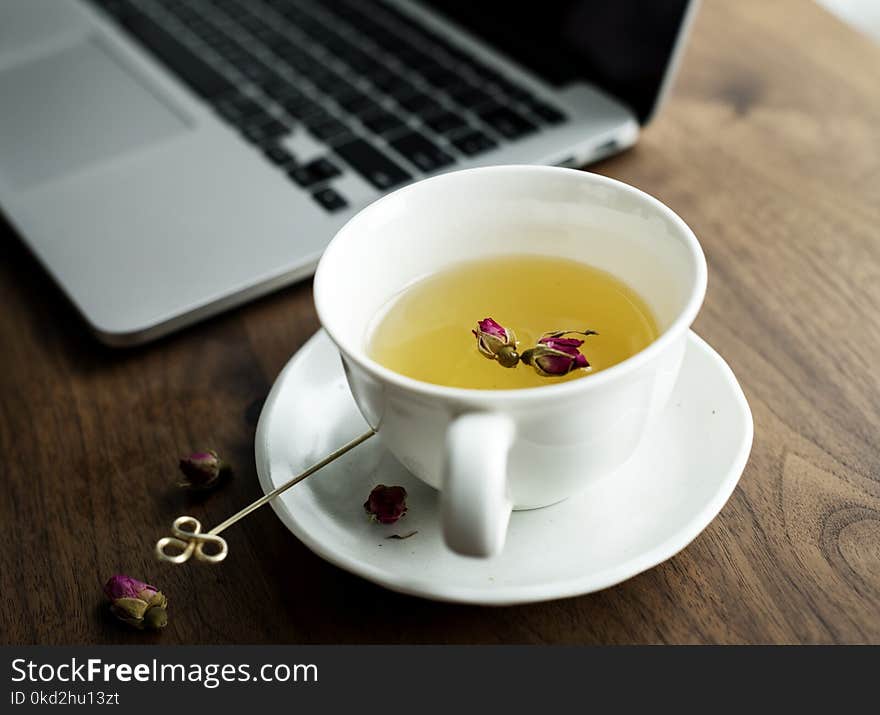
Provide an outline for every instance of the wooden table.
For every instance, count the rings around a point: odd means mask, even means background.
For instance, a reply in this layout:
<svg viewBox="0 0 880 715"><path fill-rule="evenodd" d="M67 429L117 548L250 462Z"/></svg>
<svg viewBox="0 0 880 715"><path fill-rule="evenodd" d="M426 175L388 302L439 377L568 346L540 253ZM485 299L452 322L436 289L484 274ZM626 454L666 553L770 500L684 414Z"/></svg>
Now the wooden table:
<svg viewBox="0 0 880 715"><path fill-rule="evenodd" d="M307 282L146 347L119 352L98 345L7 226L2 228L0 271L0 523L7 547L0 551L0 643L284 643L349 642L627 643L880 642L880 180L880 48L807 1L706 1L700 11L673 98L634 150L593 168L654 193L687 220L703 243L710 267L709 295L695 328L729 361L746 391L755 419L755 443L743 480L719 517L685 551L653 570L598 594L543 604L495 609L437 604L391 593L326 564L300 544L267 508L229 532L233 552L224 567L168 567L152 561L152 544L176 515L190 512L211 525L260 494L253 463L253 436L262 401L284 362L318 327ZM100 584L118 570L158 583L170 597L170 625L161 635L127 631L107 616ZM200 501L175 490L177 455L199 446L216 446L238 467L229 486Z"/></svg>

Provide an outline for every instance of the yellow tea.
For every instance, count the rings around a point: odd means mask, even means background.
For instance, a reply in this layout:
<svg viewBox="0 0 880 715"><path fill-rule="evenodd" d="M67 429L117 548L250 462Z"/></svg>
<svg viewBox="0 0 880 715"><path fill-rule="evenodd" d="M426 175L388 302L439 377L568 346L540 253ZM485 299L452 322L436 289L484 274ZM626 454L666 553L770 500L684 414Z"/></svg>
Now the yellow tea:
<svg viewBox="0 0 880 715"><path fill-rule="evenodd" d="M391 370L419 380L447 386L482 389L506 389L536 387L585 377L625 360L651 343L660 334L651 310L634 290L607 272L572 260L526 255L515 255L463 262L414 283L392 299L376 319L369 334L367 351L370 357ZM509 368L480 352L478 337L472 332L485 317L514 332L519 355L538 345L543 335L555 331L596 331L597 335L569 335L568 339L584 341L578 349L590 365L558 376L541 375L534 365L521 363Z"/></svg>

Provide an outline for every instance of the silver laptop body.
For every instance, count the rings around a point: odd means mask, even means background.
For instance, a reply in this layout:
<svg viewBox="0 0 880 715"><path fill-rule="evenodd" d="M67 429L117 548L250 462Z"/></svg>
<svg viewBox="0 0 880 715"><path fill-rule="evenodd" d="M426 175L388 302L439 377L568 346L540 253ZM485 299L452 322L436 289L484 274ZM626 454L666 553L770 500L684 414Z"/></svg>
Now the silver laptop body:
<svg viewBox="0 0 880 715"><path fill-rule="evenodd" d="M617 3L564 2L568 15L534 31L542 34L533 43L523 42L525 16L512 19L508 35L493 37L499 18L470 16L478 2L324 2L297 0L7 0L0 1L0 208L102 341L115 345L138 344L311 274L329 238L360 208L398 186L435 173L489 164L538 163L580 166L631 146L667 90L695 6L682 1L666 21L663 46L655 50L650 88L638 101L631 57L641 55L641 45L622 49L624 98L614 95L600 54L613 55L620 40L601 28ZM584 27L596 29L591 44L599 84L571 77L548 81L554 70L535 67ZM527 4L488 4L490 10ZM646 17L648 29L659 26L657 18ZM559 66L578 66L580 55Z"/></svg>

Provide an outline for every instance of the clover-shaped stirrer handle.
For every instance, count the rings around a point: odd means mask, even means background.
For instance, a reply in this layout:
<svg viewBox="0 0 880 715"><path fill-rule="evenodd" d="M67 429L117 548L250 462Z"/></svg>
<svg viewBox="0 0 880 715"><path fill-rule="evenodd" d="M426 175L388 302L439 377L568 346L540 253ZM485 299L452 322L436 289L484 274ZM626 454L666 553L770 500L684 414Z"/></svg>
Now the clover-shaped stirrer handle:
<svg viewBox="0 0 880 715"><path fill-rule="evenodd" d="M228 544L218 534L265 504L376 434L375 430L371 429L333 452L277 488L255 501L207 532L203 532L201 523L193 516L180 516L172 523L172 536L166 536L156 542L155 553L158 560L177 565L185 563L193 556L199 561L215 564L224 560L228 554Z"/></svg>
<svg viewBox="0 0 880 715"><path fill-rule="evenodd" d="M202 533L202 525L197 519L191 516L181 516L174 520L172 527L173 536L161 538L156 544L155 550L157 558L170 563L179 564L186 562L193 556L198 560L213 563L218 563L226 558L228 551L228 545L224 539L212 532ZM212 553L206 553L205 548L209 544L217 549Z"/></svg>

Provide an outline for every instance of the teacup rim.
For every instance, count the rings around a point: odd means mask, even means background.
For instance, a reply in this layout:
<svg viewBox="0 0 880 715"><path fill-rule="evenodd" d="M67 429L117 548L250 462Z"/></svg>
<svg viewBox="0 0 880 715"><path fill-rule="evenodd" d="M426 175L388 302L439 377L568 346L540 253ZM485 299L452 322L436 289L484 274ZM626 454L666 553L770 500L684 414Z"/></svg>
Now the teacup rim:
<svg viewBox="0 0 880 715"><path fill-rule="evenodd" d="M453 399L471 403L491 396L493 401L518 401L523 399L564 397L573 393L598 389L603 385L623 378L651 360L690 328L702 305L707 288L708 272L705 256L697 237L684 220L667 205L647 192L622 181L588 171L563 167L521 164L478 167L444 173L406 185L376 200L351 217L337 232L326 248L318 264L313 284L313 298L320 323L341 354L378 380L427 397ZM651 205L667 217L683 239L695 266L695 274L690 293L682 309L666 329L650 344L630 357L585 379L572 380L557 384L522 388L497 389L465 388L435 384L409 377L384 366L368 356L364 346L353 347L344 335L337 334L325 319L322 304L324 294L322 277L326 272L325 258L334 250L339 250L337 242L368 214L379 210L382 205L429 183L448 181L453 177L465 174L507 172L511 171L558 174L562 172L578 176L579 180L592 181L635 196Z"/></svg>

